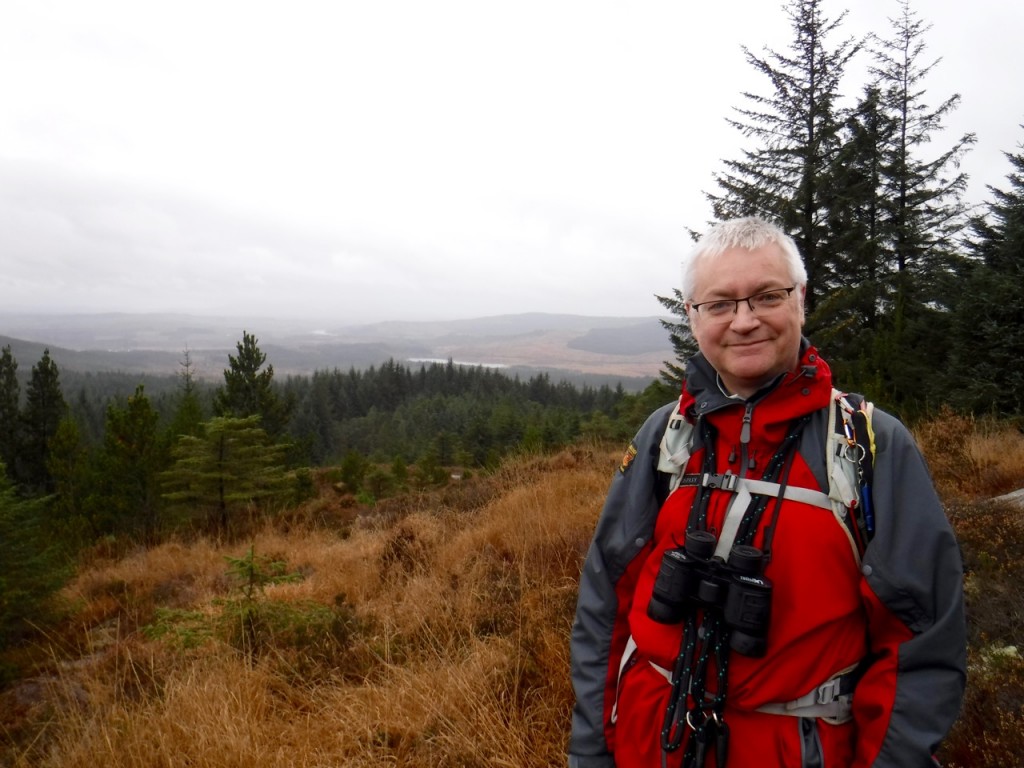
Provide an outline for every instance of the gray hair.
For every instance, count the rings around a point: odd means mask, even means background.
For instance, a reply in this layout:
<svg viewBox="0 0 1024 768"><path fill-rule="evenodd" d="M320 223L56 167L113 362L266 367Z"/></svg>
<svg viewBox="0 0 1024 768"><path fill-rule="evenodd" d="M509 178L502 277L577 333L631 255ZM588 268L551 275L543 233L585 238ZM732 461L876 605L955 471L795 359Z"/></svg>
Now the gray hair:
<svg viewBox="0 0 1024 768"><path fill-rule="evenodd" d="M682 265L682 297L689 302L693 299L696 267L702 259L713 259L728 250L738 248L751 251L776 243L783 253L791 278L799 287L807 284L807 273L801 256L793 239L777 226L759 217L747 217L724 221L717 224L700 239L694 248L684 259Z"/></svg>

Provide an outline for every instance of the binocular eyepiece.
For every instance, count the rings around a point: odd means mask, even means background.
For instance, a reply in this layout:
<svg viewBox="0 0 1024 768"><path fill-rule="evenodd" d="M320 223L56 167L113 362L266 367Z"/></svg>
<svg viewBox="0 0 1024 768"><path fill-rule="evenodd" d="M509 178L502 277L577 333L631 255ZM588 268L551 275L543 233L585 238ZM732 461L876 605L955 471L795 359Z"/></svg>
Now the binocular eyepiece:
<svg viewBox="0 0 1024 768"><path fill-rule="evenodd" d="M730 632L729 644L732 649L744 655L758 657L764 655L770 615L772 584L762 576L764 556L760 549L746 545L733 545L727 561L713 555L718 541L712 533L705 531L692 531L687 534L684 546L668 550L664 553L647 610L648 616L655 621L666 624L680 623L691 611L699 609L720 611Z"/></svg>

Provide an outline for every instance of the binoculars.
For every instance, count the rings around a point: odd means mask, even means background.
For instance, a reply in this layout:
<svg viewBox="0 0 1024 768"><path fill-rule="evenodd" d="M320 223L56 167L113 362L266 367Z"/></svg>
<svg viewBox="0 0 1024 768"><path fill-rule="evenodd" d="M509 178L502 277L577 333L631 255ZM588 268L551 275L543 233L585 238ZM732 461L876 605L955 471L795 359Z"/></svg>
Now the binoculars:
<svg viewBox="0 0 1024 768"><path fill-rule="evenodd" d="M690 531L683 546L664 552L647 611L652 620L665 624L681 623L690 611L699 609L719 611L729 631L729 645L735 651L748 656L759 657L765 654L773 584L762 576L764 556L760 549L746 545L733 545L726 561L714 556L717 541L714 535L706 531Z"/></svg>

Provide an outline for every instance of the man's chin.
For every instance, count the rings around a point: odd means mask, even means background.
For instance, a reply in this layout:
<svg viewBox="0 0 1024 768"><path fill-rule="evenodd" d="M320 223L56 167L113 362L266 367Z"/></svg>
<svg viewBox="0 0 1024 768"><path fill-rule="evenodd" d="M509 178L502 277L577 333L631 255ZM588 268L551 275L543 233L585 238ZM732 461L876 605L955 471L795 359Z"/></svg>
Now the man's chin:
<svg viewBox="0 0 1024 768"><path fill-rule="evenodd" d="M776 371L774 367L762 364L760 365L739 365L730 367L728 371L720 372L723 381L732 392L755 392L775 379L781 371ZM731 381L734 386L729 386Z"/></svg>

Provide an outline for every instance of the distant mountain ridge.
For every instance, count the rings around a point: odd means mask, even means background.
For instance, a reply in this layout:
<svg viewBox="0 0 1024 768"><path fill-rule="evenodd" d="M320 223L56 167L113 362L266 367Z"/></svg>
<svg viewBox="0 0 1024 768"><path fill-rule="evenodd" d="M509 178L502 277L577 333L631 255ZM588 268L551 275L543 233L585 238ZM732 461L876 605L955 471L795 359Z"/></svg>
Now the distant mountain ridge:
<svg viewBox="0 0 1024 768"><path fill-rule="evenodd" d="M33 315L0 313L0 346L10 344L20 366L34 365L46 347L60 367L80 371L112 371L173 374L180 371L186 348L198 377L219 377L244 330L253 334L279 374L309 374L316 370L360 368L390 360L452 359L459 363L560 370L590 374L653 378L672 354L668 336L658 317L610 317L531 313L442 321L388 321L361 325L333 327L286 319L217 317L180 314L105 314Z"/></svg>

